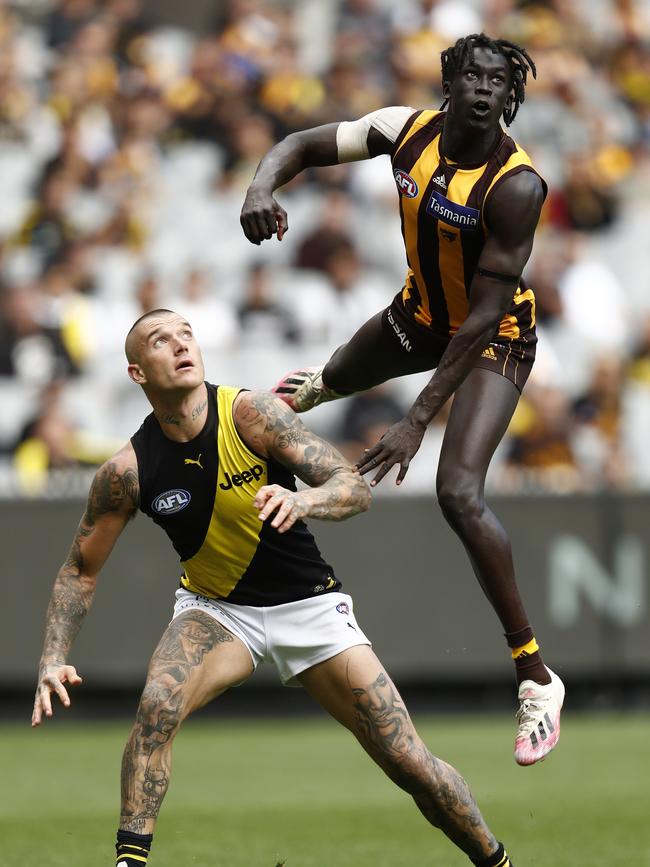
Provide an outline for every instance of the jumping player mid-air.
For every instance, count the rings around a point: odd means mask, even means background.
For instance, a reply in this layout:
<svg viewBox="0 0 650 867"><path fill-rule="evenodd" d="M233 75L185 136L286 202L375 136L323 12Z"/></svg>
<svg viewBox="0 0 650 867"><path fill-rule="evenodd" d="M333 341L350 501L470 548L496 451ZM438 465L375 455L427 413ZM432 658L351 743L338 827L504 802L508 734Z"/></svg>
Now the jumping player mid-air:
<svg viewBox="0 0 650 867"><path fill-rule="evenodd" d="M411 796L428 822L442 830L476 867L514 867L503 847L487 826L463 778L454 768L431 754L417 734L406 707L355 619L352 600L322 557L302 518L341 521L368 508L370 497L367 485L335 448L306 429L292 411L275 395L205 383L202 355L189 323L172 311L161 309L144 314L133 326L126 340L129 376L141 386L153 409L131 440L97 471L70 553L56 578L49 607L32 720L34 727L53 714L51 694L70 706L67 686L82 682L67 656L94 597L99 572L128 521L141 509L165 530L180 557L183 571L172 618L153 654L135 722L122 760L122 807L116 846L118 867L146 867L158 814L169 784L173 741L187 715L246 679L264 659L275 664L284 684L301 685L336 719L349 729L388 776ZM295 475L308 486L296 492Z"/></svg>
<svg viewBox="0 0 650 867"><path fill-rule="evenodd" d="M522 278L547 189L525 151L501 129L501 117L509 126L524 98L528 71L535 75L535 65L523 47L474 33L442 52L443 112L399 106L380 109L355 121L329 124L289 135L264 156L247 193L240 218L245 234L256 245L276 234L280 241L288 227L286 213L272 194L306 167L329 165L389 154L397 187L408 268L404 286L386 309L373 316L320 368L305 368L287 375L274 389L296 412L303 412L320 403L363 391L398 376L436 369L404 419L397 423L358 462L361 474L378 469L371 484L376 484L398 463L397 485L401 483L429 424L450 396L455 395L438 465L437 496L447 521L463 542L480 584L500 620L515 664L520 703L515 748L515 761L526 766L542 759L557 745L564 688L558 676L545 667L516 584L510 542L502 525L484 501L484 483L490 461L510 422L536 355L535 295Z"/></svg>

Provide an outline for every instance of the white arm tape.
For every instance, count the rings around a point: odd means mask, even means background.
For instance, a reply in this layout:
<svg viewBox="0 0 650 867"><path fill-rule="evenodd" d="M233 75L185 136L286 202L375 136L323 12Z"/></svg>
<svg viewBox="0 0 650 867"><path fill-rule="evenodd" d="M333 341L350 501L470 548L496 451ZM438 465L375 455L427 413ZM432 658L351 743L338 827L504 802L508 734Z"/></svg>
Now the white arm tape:
<svg viewBox="0 0 650 867"><path fill-rule="evenodd" d="M337 128L337 145L339 162L349 162L369 158L367 139L371 127L375 128L391 143L395 142L409 117L417 110L407 106L391 106L374 111L354 121L342 121Z"/></svg>

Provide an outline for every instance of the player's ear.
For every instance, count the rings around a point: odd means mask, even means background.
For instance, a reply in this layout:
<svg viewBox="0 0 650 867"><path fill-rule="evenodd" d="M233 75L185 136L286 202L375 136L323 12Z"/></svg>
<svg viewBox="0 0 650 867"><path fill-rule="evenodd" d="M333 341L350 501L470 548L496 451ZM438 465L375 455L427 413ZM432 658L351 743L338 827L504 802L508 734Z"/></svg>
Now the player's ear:
<svg viewBox="0 0 650 867"><path fill-rule="evenodd" d="M141 385L146 382L146 377L139 364L135 363L129 363L127 370L130 378L137 384Z"/></svg>
<svg viewBox="0 0 650 867"><path fill-rule="evenodd" d="M444 99L448 99L450 95L450 89L449 82L445 80L443 80L442 85L442 92Z"/></svg>

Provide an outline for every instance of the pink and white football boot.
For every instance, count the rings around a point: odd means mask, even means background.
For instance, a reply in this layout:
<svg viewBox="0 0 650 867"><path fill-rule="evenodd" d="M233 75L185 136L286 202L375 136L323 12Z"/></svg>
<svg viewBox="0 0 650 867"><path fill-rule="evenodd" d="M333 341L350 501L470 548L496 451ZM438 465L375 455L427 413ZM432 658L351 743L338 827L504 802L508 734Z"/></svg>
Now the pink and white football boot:
<svg viewBox="0 0 650 867"><path fill-rule="evenodd" d="M342 396L325 386L322 379L323 366L317 367L306 367L285 375L271 390L297 413L305 412L322 403L337 399Z"/></svg>
<svg viewBox="0 0 650 867"><path fill-rule="evenodd" d="M518 694L520 705L516 715L519 724L515 742L515 761L521 765L531 765L544 759L557 745L560 735L560 714L565 694L564 684L555 673L548 669L552 681L544 686L530 680L525 680L520 684Z"/></svg>

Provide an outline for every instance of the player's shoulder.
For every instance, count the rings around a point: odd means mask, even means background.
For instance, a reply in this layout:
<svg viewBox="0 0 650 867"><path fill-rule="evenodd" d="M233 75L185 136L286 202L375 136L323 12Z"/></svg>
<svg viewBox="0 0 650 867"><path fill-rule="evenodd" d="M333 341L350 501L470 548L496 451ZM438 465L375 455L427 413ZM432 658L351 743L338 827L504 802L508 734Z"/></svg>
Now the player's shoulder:
<svg viewBox="0 0 650 867"><path fill-rule="evenodd" d="M117 472L125 472L131 470L137 470L138 466L136 453L131 441L129 440L117 451L101 465L98 472L104 471L110 467Z"/></svg>
<svg viewBox="0 0 650 867"><path fill-rule="evenodd" d="M135 451L130 441L104 462L96 471L89 494L89 503L96 515L108 512L123 512L132 513L139 505L139 488L138 465Z"/></svg>
<svg viewBox="0 0 650 867"><path fill-rule="evenodd" d="M518 167L518 169L506 174L502 177L490 196L493 205L497 207L510 205L523 204L534 205L538 199L541 205L545 195L545 184L539 174L531 167Z"/></svg>
<svg viewBox="0 0 650 867"><path fill-rule="evenodd" d="M240 392L233 405L233 417L238 434L245 444L261 455L267 455L271 446L278 438L286 434L287 430L302 426L298 418L291 408L273 392L252 390Z"/></svg>
<svg viewBox="0 0 650 867"><path fill-rule="evenodd" d="M238 428L242 426L246 428L253 427L267 427L275 424L281 420L287 420L295 415L285 402L272 392L260 390L240 390L233 403L233 417Z"/></svg>

